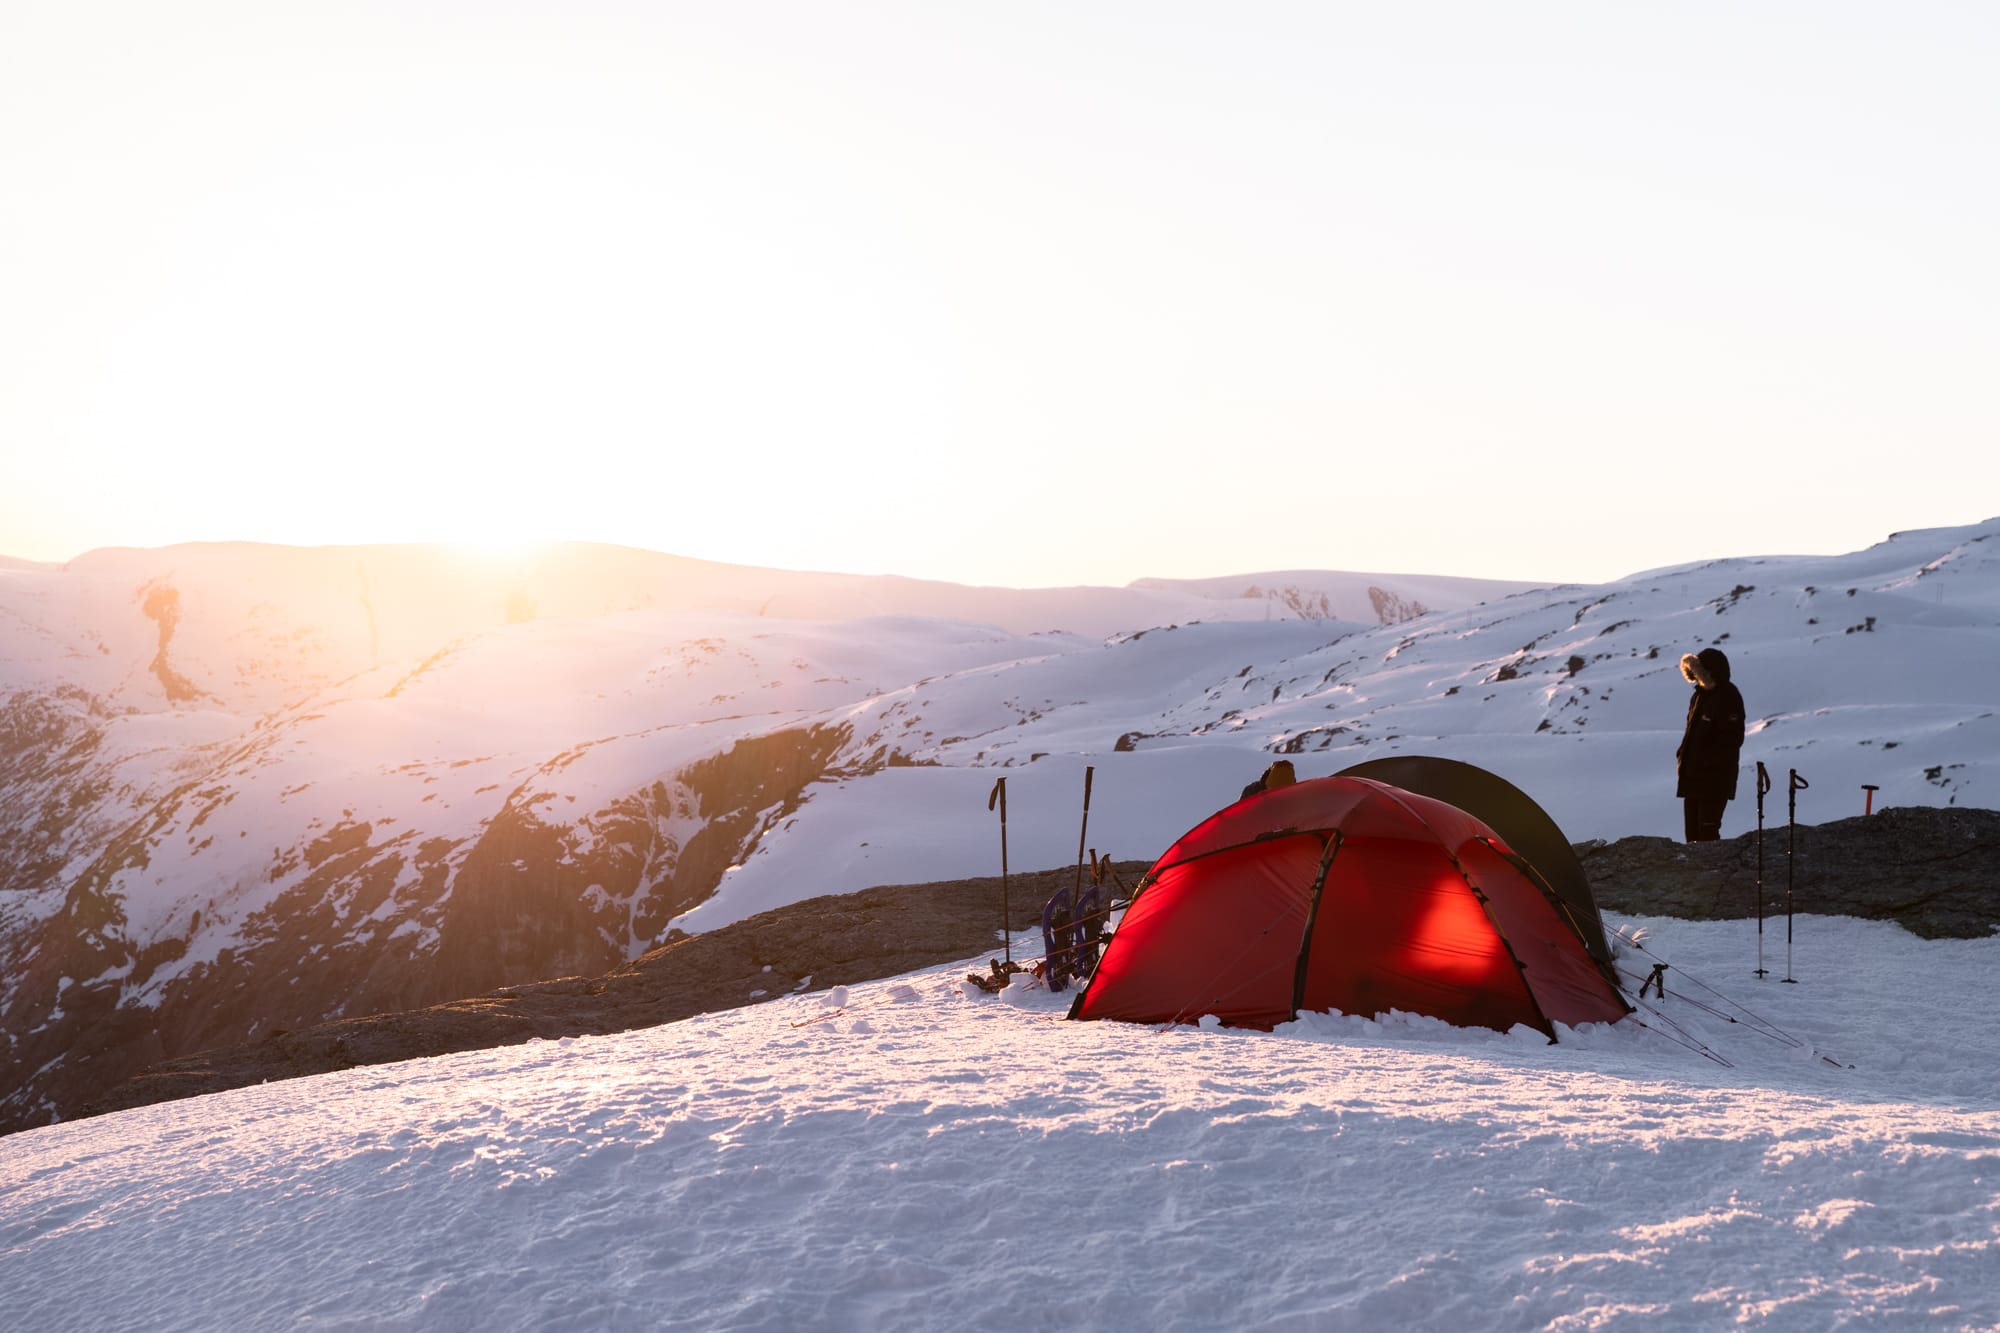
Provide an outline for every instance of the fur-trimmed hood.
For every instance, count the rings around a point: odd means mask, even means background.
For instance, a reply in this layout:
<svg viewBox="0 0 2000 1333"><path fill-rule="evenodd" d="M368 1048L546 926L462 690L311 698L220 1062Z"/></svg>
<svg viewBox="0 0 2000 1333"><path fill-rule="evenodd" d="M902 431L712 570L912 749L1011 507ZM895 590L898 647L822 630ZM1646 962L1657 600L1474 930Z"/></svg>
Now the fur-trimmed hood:
<svg viewBox="0 0 2000 1333"><path fill-rule="evenodd" d="M1683 654L1680 664L1684 677L1699 688L1705 690L1711 690L1730 682L1730 665L1726 656L1720 649L1708 648L1697 654Z"/></svg>

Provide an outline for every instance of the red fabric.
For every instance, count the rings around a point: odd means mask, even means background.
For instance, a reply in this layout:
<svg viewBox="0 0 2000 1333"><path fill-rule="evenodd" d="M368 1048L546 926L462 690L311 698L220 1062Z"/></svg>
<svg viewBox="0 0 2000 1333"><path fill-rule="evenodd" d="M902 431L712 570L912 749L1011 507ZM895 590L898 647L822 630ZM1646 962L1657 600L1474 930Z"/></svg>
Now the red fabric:
<svg viewBox="0 0 2000 1333"><path fill-rule="evenodd" d="M1605 980L1565 915L1520 871L1492 847L1475 842L1460 849L1459 861L1473 883L1486 894L1488 911L1516 957L1540 1007L1548 1019L1573 1026L1585 1022L1612 1022L1630 1011Z"/></svg>
<svg viewBox="0 0 2000 1333"><path fill-rule="evenodd" d="M1614 1021L1627 1010L1589 958L1581 939L1532 881L1491 846L1499 840L1482 823L1455 807L1362 778L1323 778L1268 792L1219 811L1175 843L1149 873L1147 885L1122 920L1073 1016L1149 1022L1191 1021L1212 1013L1230 1025L1267 1028L1295 1016L1295 989L1303 966L1303 1008L1373 1015L1395 1009L1504 1030L1523 1022L1554 1033L1546 1022ZM1308 940L1313 887L1326 848L1338 839Z"/></svg>
<svg viewBox="0 0 2000 1333"><path fill-rule="evenodd" d="M1480 902L1454 868L1444 846L1434 841L1407 836L1362 838L1343 842L1327 882L1312 943L1303 1009L1373 1015L1398 1010L1429 1015L1463 1026L1489 1026L1505 1030L1520 1022L1540 1026L1532 998Z"/></svg>
<svg viewBox="0 0 2000 1333"><path fill-rule="evenodd" d="M1080 1017L1124 1019L1143 1022L1194 1021L1211 1012L1231 1026L1267 1028L1291 1018L1295 973L1310 904L1309 891L1322 855L1323 838L1307 834L1242 846L1161 871L1128 910L1094 975Z"/></svg>

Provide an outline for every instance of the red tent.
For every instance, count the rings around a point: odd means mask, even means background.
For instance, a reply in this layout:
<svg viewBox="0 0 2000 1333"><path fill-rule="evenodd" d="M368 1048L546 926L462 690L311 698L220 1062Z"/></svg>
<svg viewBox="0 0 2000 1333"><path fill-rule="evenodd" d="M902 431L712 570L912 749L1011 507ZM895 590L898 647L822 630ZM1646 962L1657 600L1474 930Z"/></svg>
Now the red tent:
<svg viewBox="0 0 2000 1333"><path fill-rule="evenodd" d="M1303 1012L1333 1010L1365 1016L1400 1010L1503 1031L1524 1023L1555 1037L1553 1025L1616 1020L1630 1011L1612 980L1588 952L1571 909L1489 827L1455 806L1370 779L1338 776L1310 780L1250 797L1213 815L1177 841L1148 872L1069 1017L1147 1022L1193 1021L1211 1013L1228 1025L1268 1029Z"/></svg>

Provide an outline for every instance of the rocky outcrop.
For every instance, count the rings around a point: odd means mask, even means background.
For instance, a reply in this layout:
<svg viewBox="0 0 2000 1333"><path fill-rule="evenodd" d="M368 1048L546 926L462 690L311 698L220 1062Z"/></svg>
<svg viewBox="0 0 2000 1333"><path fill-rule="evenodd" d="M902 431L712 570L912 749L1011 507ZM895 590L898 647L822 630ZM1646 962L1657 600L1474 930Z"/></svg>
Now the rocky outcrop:
<svg viewBox="0 0 2000 1333"><path fill-rule="evenodd" d="M1339 618L1328 592L1290 584L1266 586L1252 582L1241 594L1246 599L1265 599L1284 607L1296 618L1304 620L1330 620ZM1372 583L1366 590L1371 611L1378 625L1395 625L1426 615L1431 609L1415 598L1403 596Z"/></svg>
<svg viewBox="0 0 2000 1333"><path fill-rule="evenodd" d="M606 974L653 944L672 916L705 900L766 827L795 811L810 785L826 776L851 736L845 725L793 727L747 738L566 824L542 819L548 796L531 780L467 843L354 818L278 852L267 874L284 890L232 926L225 945L197 942L202 911L176 934L135 941L117 887L123 874L144 869L161 838L191 836L226 788L185 783L119 833L67 890L62 907L31 928L0 935L0 1134L67 1117L106 1088L161 1060L345 1018L417 1010L528 978ZM60 711L46 717L17 710L7 716L15 730L87 748L90 736ZM36 844L23 848L23 860L49 861Z"/></svg>
<svg viewBox="0 0 2000 1333"><path fill-rule="evenodd" d="M1763 837L1763 900L1765 915L1784 915L1789 881L1791 909L1797 913L1892 921L1925 938L1985 936L2000 926L2000 812L1973 808L1899 807L1860 817L1796 829L1788 868L1786 827L1766 828ZM1636 837L1579 846L1580 858L1600 907L1607 911L1702 920L1754 917L1758 909L1758 852L1755 832L1724 841L1689 845L1660 838Z"/></svg>
<svg viewBox="0 0 2000 1333"><path fill-rule="evenodd" d="M6 869L0 895L35 892L57 882L62 867L99 828L91 815L104 800L109 779L92 765L103 741L99 704L83 690L68 688L46 693L22 691L0 698L0 811L21 811L16 818L0 818L0 866Z"/></svg>
<svg viewBox="0 0 2000 1333"><path fill-rule="evenodd" d="M89 1115L274 1080L471 1049L637 1028L802 992L896 975L954 959L998 955L1003 893L998 877L883 888L795 903L698 936L683 936L600 975L512 986L419 1010L350 1019L273 1033L264 1040L161 1063L100 1095L80 1112ZM1072 882L1074 867L1012 876L1006 893L1008 926L1018 931L1038 923L1042 904L1057 887ZM1117 868L1129 883L1143 873L1145 863L1123 863Z"/></svg>
<svg viewBox="0 0 2000 1333"><path fill-rule="evenodd" d="M1428 614L1429 608L1422 602L1413 598L1405 598L1379 586L1371 585L1367 590L1371 606L1379 623L1385 625L1399 624Z"/></svg>
<svg viewBox="0 0 2000 1333"><path fill-rule="evenodd" d="M158 680L168 700L174 703L188 702L204 697L204 693L175 668L170 658L170 649L180 617L180 594L177 588L163 583L151 583L141 589L143 614L156 622L158 630L157 651L149 668Z"/></svg>
<svg viewBox="0 0 2000 1333"><path fill-rule="evenodd" d="M440 943L425 967L431 1001L486 990L523 977L588 974L605 970L631 956L632 941L651 942L673 916L705 900L768 823L794 811L808 786L823 777L851 734L849 727L794 728L742 739L723 752L681 769L672 784L659 782L616 803L590 819L591 845L579 851L571 827L541 822L533 800L512 801L490 824L459 867L440 921ZM693 829L684 842L673 842L662 830L678 817Z"/></svg>

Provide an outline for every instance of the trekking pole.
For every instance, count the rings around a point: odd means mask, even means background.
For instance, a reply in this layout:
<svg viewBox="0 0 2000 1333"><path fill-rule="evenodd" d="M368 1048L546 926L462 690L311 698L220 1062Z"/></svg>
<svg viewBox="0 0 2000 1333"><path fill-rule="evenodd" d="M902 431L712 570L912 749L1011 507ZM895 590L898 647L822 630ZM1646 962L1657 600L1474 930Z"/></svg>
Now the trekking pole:
<svg viewBox="0 0 2000 1333"><path fill-rule="evenodd" d="M1007 853L1006 777L1002 776L997 779L989 797L988 807L991 812L997 804L1000 820L1002 864L1002 893L1003 919L1002 923L1003 949L1007 966L1011 971L1011 916L1009 903Z"/></svg>
<svg viewBox="0 0 2000 1333"><path fill-rule="evenodd" d="M1082 823L1079 836L1079 849L1071 895L1072 913L1080 915L1082 889L1081 884L1086 847L1088 819L1094 766L1086 765L1082 813ZM1076 946L1080 943L1080 930L1071 937L1071 962L1074 958Z"/></svg>
<svg viewBox="0 0 2000 1333"><path fill-rule="evenodd" d="M1082 824L1079 837L1079 848L1072 894L1080 894L1084 860L1086 850L1087 830L1094 766L1086 766L1082 814Z"/></svg>
<svg viewBox="0 0 2000 1333"><path fill-rule="evenodd" d="M1756 837L1756 870L1757 928L1757 967L1754 974L1761 979L1768 974L1763 964L1764 906L1763 892L1764 874L1764 798L1771 788L1771 778L1763 762L1756 761L1757 824Z"/></svg>
<svg viewBox="0 0 2000 1333"><path fill-rule="evenodd" d="M1796 979L1792 975L1794 848L1796 819L1796 795L1799 790L1809 788L1809 783L1793 768L1789 773L1787 863L1787 975L1783 980L1787 983L1796 984Z"/></svg>

